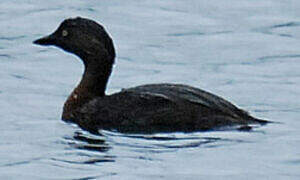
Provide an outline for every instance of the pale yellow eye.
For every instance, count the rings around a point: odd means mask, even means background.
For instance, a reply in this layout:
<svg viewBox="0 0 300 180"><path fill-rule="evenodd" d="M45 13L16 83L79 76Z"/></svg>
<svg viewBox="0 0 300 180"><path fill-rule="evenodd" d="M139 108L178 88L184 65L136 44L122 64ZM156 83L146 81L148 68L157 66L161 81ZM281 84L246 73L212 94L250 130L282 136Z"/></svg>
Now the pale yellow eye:
<svg viewBox="0 0 300 180"><path fill-rule="evenodd" d="M65 37L68 35L68 31L67 30L63 30L62 32L62 36Z"/></svg>

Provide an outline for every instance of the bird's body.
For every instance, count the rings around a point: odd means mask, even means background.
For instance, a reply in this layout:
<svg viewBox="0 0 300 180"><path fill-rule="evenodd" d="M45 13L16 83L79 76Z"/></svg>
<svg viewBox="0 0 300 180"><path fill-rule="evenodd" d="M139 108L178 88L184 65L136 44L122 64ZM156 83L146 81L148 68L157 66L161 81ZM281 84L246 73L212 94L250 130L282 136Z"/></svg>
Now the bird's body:
<svg viewBox="0 0 300 180"><path fill-rule="evenodd" d="M146 133L169 132L187 132L211 130L226 126L243 125L250 123L265 123L266 121L257 119L252 117L242 110L225 100L212 94L190 86L175 84L151 84L125 89L118 93L96 98L85 104L75 112L74 117L80 117L76 123L83 128L94 132L100 129L114 130L126 133Z"/></svg>
<svg viewBox="0 0 300 180"><path fill-rule="evenodd" d="M74 122L84 129L96 134L100 129L116 130L120 132L131 133L182 132L203 131L228 126L241 125L246 126L253 123L265 124L267 121L258 119L251 116L224 99L200 89L185 85L173 84L152 84L144 85L122 90L121 92L110 95L105 95L105 91L108 80L111 73L115 55L112 41L102 26L91 20L79 18L65 20L55 32L49 36L35 41L36 44L47 45L55 45L67 51L75 54L83 60L85 66L85 70L81 82L69 97L65 104L62 119L66 121Z"/></svg>

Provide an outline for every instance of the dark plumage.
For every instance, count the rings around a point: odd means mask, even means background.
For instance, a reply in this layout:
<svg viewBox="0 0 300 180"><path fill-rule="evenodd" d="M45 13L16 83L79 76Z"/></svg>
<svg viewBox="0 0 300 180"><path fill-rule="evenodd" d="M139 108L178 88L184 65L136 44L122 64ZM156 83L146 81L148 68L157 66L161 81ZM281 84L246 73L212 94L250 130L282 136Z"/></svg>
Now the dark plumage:
<svg viewBox="0 0 300 180"><path fill-rule="evenodd" d="M115 52L112 40L101 25L91 20L78 17L77 18L64 20L56 31L52 34L43 38L34 41L35 44L44 45L54 45L64 50L75 54L82 59L85 67L84 73L81 81L78 86L74 90L65 103L62 118L63 120L76 123L82 128L96 134L99 129L116 130L120 132L137 133L173 132L178 131L185 132L211 130L217 128L227 126L241 125L245 127L249 124L253 123L266 124L268 121L257 119L225 100L217 96L202 90L189 86L177 84L149 84L123 90L121 92L110 95L105 95L106 86L114 64Z"/></svg>

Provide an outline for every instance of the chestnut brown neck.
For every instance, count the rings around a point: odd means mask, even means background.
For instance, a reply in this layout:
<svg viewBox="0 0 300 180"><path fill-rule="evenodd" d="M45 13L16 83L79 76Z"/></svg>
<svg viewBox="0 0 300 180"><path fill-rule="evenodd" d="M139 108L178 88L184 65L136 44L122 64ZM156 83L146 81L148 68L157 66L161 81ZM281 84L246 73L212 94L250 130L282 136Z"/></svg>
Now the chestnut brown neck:
<svg viewBox="0 0 300 180"><path fill-rule="evenodd" d="M97 97L101 97L105 96L105 91L108 80L112 70L113 62L111 58L99 56L103 58L85 57L83 60L85 68L83 76L78 86L76 87L68 98L64 105L62 119L68 121L74 121L76 116L75 115L76 111L77 111L86 103Z"/></svg>

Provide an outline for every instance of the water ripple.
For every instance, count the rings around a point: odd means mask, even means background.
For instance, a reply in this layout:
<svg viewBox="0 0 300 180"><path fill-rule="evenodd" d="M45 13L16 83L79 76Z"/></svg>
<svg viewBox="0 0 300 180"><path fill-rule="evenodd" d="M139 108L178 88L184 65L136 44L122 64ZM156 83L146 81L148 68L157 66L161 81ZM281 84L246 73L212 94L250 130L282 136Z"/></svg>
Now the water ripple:
<svg viewBox="0 0 300 180"><path fill-rule="evenodd" d="M146 47L153 48L163 48L163 46L162 45L152 44L147 44Z"/></svg>
<svg viewBox="0 0 300 180"><path fill-rule="evenodd" d="M16 166L21 165L28 164L34 161L42 159L40 158L33 158L33 159L22 161L14 162L1 165L3 167Z"/></svg>
<svg viewBox="0 0 300 180"><path fill-rule="evenodd" d="M52 11L57 11L61 9L62 8L52 8L48 7L46 8L42 8L31 10L26 13L30 14L35 13L39 13L49 11L47 12Z"/></svg>
<svg viewBox="0 0 300 180"><path fill-rule="evenodd" d="M197 32L186 32L184 33L171 33L166 35L169 36L173 36L177 37L184 36L199 36L204 35L207 33Z"/></svg>
<svg viewBox="0 0 300 180"><path fill-rule="evenodd" d="M258 58L258 60L263 61L275 59L281 59L296 58L300 58L300 54L290 54L286 55L279 55L269 56L265 56Z"/></svg>
<svg viewBox="0 0 300 180"><path fill-rule="evenodd" d="M26 80L28 80L28 78L24 77L26 76L15 74L10 74L11 76L17 79Z"/></svg>
<svg viewBox="0 0 300 180"><path fill-rule="evenodd" d="M118 59L123 60L130 62L134 62L135 61L131 58L127 57L118 57Z"/></svg>
<svg viewBox="0 0 300 180"><path fill-rule="evenodd" d="M277 29L284 28L292 28L300 26L300 22L286 22L288 23L283 23L270 26L258 28L253 29L252 31L261 33L271 35L275 35L279 36L286 37L290 38L293 37L291 34L283 33L277 33L272 31Z"/></svg>
<svg viewBox="0 0 300 180"><path fill-rule="evenodd" d="M187 13L187 11L178 9L173 9L164 7L160 7L161 10L169 12L176 12L183 13Z"/></svg>
<svg viewBox="0 0 300 180"><path fill-rule="evenodd" d="M28 160L26 161L22 161L10 163L2 165L3 167L8 166L15 166L19 165L28 164L32 161Z"/></svg>
<svg viewBox="0 0 300 180"><path fill-rule="evenodd" d="M4 36L0 37L0 41L1 40L13 41L25 38L27 36L22 35L21 36L17 36L5 37Z"/></svg>
<svg viewBox="0 0 300 180"><path fill-rule="evenodd" d="M87 160L81 161L77 161L73 160L75 161L61 159L55 158L49 158L52 160L56 162L62 162L70 164L94 164L98 163L111 162L115 162L115 157L113 156L101 156L103 157L97 156L97 158L95 157Z"/></svg>
<svg viewBox="0 0 300 180"><path fill-rule="evenodd" d="M11 55L7 54L0 54L0 58L3 57L9 59L13 58L12 57Z"/></svg>
<svg viewBox="0 0 300 180"><path fill-rule="evenodd" d="M274 60L281 61L279 60L287 59L291 59L300 58L300 54L287 54L285 55L275 55L265 56L259 57L254 60L249 61L245 62L231 63L207 63L208 66L214 68L214 71L217 71L220 67L236 65L251 65L256 66L257 64L270 63L274 63ZM227 83L231 83L233 82L229 82Z"/></svg>
<svg viewBox="0 0 300 180"><path fill-rule="evenodd" d="M295 27L300 26L300 22L289 22L287 23L279 24L271 26L270 28L272 29L276 28L289 27Z"/></svg>
<svg viewBox="0 0 300 180"><path fill-rule="evenodd" d="M226 34L234 32L232 31L223 31L209 32L207 33L196 31L192 32L188 32L176 33L170 33L165 35L168 36L172 36L176 37L187 36L198 36L211 35Z"/></svg>
<svg viewBox="0 0 300 180"><path fill-rule="evenodd" d="M84 11L91 12L95 12L96 10L95 9L90 7L85 7L87 8L77 8L75 9L79 11L83 11L86 12Z"/></svg>
<svg viewBox="0 0 300 180"><path fill-rule="evenodd" d="M103 137L99 136L99 137L86 134L79 132L75 132L74 136L72 138L68 137L64 137L65 140L68 140L68 144L72 147L78 149L86 150L90 151L103 152L107 152L107 151L112 148L105 142L107 141L101 138Z"/></svg>
<svg viewBox="0 0 300 180"><path fill-rule="evenodd" d="M158 153L169 152L177 149L201 147L208 147L212 145L215 147L222 146L226 144L238 143L247 142L239 139L233 139L214 137L204 137L200 134L196 135L192 133L182 134L166 134L144 135L129 135L118 133L106 131L102 131L104 135L110 138L116 137L112 144L115 146L119 146L126 147L138 152L147 152ZM233 129L219 129L219 131L224 131L231 130ZM134 143L130 143L130 139L133 139ZM123 139L126 138L127 140Z"/></svg>
<svg viewBox="0 0 300 180"><path fill-rule="evenodd" d="M78 178L72 179L75 180L92 180L101 178L114 176L118 174L116 173L105 173L107 174L96 176L91 176L80 178L76 179Z"/></svg>
<svg viewBox="0 0 300 180"><path fill-rule="evenodd" d="M285 163L293 165L300 165L300 159L297 159L293 160L285 161Z"/></svg>

